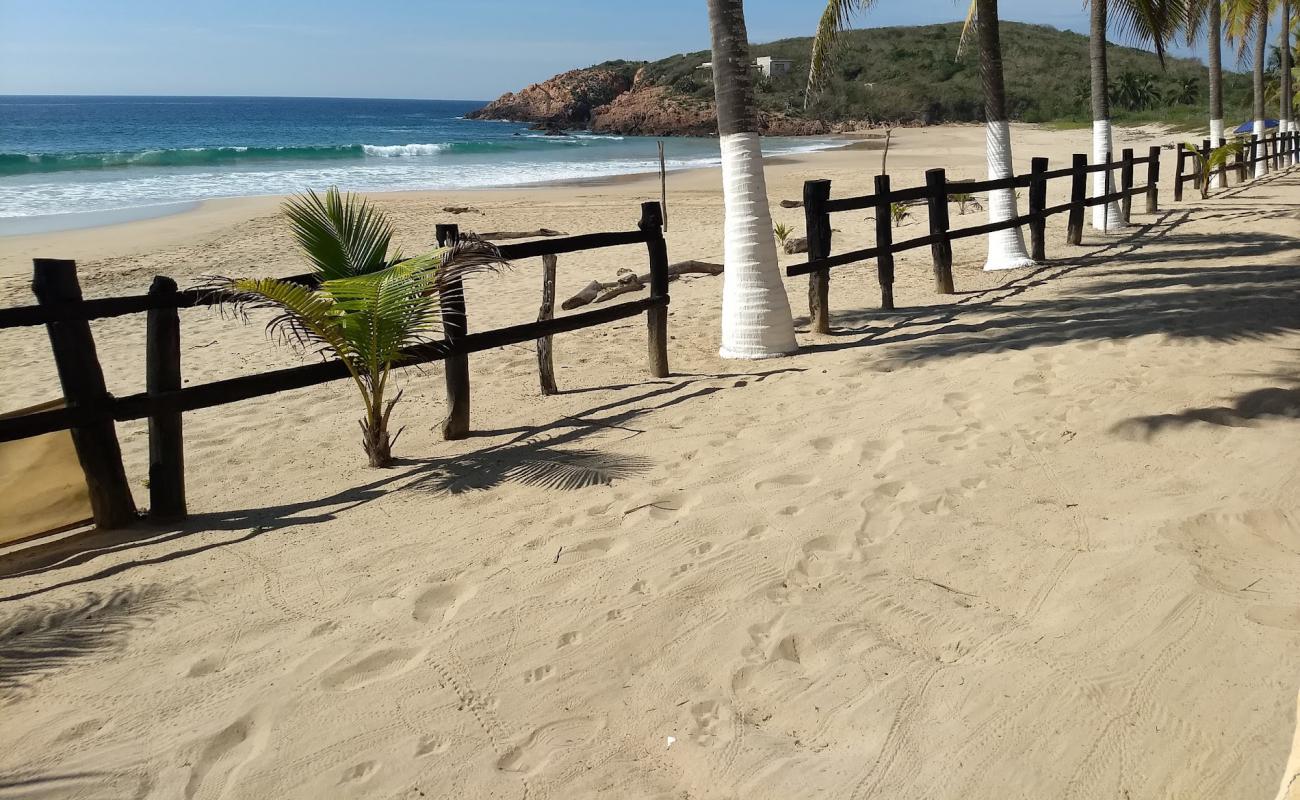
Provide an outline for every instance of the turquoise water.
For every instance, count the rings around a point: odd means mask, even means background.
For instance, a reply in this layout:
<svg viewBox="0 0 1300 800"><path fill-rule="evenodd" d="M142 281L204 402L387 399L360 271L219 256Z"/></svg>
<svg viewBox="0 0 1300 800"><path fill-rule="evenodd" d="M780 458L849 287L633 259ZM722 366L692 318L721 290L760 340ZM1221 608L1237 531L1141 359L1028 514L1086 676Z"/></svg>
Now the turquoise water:
<svg viewBox="0 0 1300 800"><path fill-rule="evenodd" d="M44 228L75 227L77 214L155 207L220 197L285 194L333 185L356 191L476 188L595 178L657 170L656 139L587 134L553 137L530 131L522 123L467 121L462 116L482 103L455 101L286 98L0 96L0 222L40 217ZM717 164L719 154L715 138L671 138L664 140L670 170ZM764 146L773 154L830 147L828 140L772 138Z"/></svg>

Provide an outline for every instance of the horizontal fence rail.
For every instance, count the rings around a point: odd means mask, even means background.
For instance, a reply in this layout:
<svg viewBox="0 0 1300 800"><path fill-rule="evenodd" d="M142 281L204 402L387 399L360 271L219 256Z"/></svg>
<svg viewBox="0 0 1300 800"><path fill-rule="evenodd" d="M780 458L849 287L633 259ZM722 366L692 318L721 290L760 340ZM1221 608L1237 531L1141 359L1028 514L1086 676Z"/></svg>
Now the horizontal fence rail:
<svg viewBox="0 0 1300 800"><path fill-rule="evenodd" d="M47 325L66 402L64 407L0 420L0 443L70 429L91 494L96 525L107 529L127 524L136 517L113 424L148 418L149 426L151 518L173 519L185 516L182 417L183 413L349 378L345 362L335 359L187 386L181 386L179 309L221 304L223 294L211 289L178 290L172 279L158 276L148 294L83 300L74 262L38 258L34 266L38 305L0 310L0 328ZM555 256L559 254L636 244L646 246L650 272L649 296L557 318L546 312L535 321L470 334L463 292L458 282L447 287L441 296L444 338L405 349L394 367L400 368L441 361L446 363L449 415L442 428L446 439L468 435L469 387L468 355L531 341L546 342L548 365L550 336L640 316L647 318L649 372L655 377L668 376L667 333L670 275L659 202L642 203L637 230L586 234L504 245L497 248L505 261L542 257L548 278L547 288L552 305ZM146 312L146 391L116 398L106 390L88 322ZM438 225L438 244L452 243L460 236L456 225ZM301 274L285 280L311 284L315 278Z"/></svg>

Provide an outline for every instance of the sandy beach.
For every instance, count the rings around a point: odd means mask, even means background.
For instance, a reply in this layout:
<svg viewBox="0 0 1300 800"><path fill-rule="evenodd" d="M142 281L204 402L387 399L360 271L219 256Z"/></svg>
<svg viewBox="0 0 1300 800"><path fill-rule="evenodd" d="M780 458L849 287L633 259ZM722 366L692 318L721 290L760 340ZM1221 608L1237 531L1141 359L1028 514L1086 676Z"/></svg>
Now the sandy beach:
<svg viewBox="0 0 1300 800"><path fill-rule="evenodd" d="M513 346L473 356L473 437L446 443L435 431L446 410L439 366L400 374L398 467L368 470L357 435L355 391L343 382L185 414L190 520L0 550L0 650L15 654L0 669L0 798L855 798L1273 798L1291 753L1300 665L1300 466L1295 446L1300 407L1300 168L1202 200L1190 186L1182 204L1163 186L1160 212L1115 235L1085 230L1084 247L1066 246L1063 215L1048 224L1047 262L1026 270L984 273L982 237L955 245L957 295L934 295L928 250L898 256L895 312L880 311L874 264L832 271L833 335L807 334L806 279L786 279L804 350L794 357L751 363L719 360L720 278L687 278L672 284L670 378L649 379L640 318L556 337L557 397L539 395L533 347ZM30 303L31 257L76 258L87 297L143 292L156 273L190 286L206 275L284 275L305 271L272 198L211 201L183 214L94 229L0 238L0 305ZM657 175L590 185L374 195L392 214L407 253L431 246L438 221L473 230L628 230L659 192ZM245 324L209 308L182 311L184 380L198 383L300 362L265 337L262 317ZM983 127L943 126L896 131L887 162L895 189L916 185L937 165L955 179L985 177ZM669 259L722 261L722 204L716 169L669 175ZM881 151L854 148L786 157L768 168L769 199L800 199L805 179L831 178L834 197L869 193ZM0 332L4 412L56 398L60 389L42 328ZM542 279L536 259L468 287L470 330L535 320ZM110 391L124 395L144 388L144 317L92 323ZM559 297L646 263L643 246L559 256ZM1057 168L1089 149L1090 133L1014 125L1017 173L1043 155ZM117 426L137 503L148 498L146 425ZM862 212L835 215L834 251L870 245L873 225ZM1117 128L1116 147L1177 143L1178 133ZM67 646L54 658L22 645L33 631ZM925 209L917 207L896 236L925 234ZM772 209L802 235L802 209ZM951 207L954 228L986 221ZM1068 181L1053 182L1048 203L1067 200ZM480 212L448 216L447 205L472 205Z"/></svg>

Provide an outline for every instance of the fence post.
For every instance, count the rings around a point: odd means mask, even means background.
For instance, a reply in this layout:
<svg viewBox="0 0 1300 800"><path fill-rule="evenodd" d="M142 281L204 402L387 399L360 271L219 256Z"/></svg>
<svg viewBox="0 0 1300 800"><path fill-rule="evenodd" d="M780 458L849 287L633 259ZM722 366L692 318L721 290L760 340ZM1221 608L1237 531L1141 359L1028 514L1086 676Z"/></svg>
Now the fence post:
<svg viewBox="0 0 1300 800"><path fill-rule="evenodd" d="M1259 137L1252 132L1249 147L1249 178L1254 179L1258 174L1258 160Z"/></svg>
<svg viewBox="0 0 1300 800"><path fill-rule="evenodd" d="M803 194L808 258L810 262L829 257L832 235L829 213L824 209L831 190L831 180L811 180L804 183ZM808 294L810 329L813 333L825 334L830 333L829 311L829 268L809 273Z"/></svg>
<svg viewBox="0 0 1300 800"><path fill-rule="evenodd" d="M543 268L543 284L542 303L538 317L539 323L554 318L557 260L556 254L546 254L542 256ZM543 395L553 395L558 393L554 375L552 348L552 336L547 335L537 339L536 346L539 370L540 389Z"/></svg>
<svg viewBox="0 0 1300 800"><path fill-rule="evenodd" d="M947 235L950 227L946 175L943 167L926 170L927 199L930 236L938 238L930 244L931 250L936 292L942 294L951 294L955 292L952 269L953 256L951 242Z"/></svg>
<svg viewBox="0 0 1300 800"><path fill-rule="evenodd" d="M150 519L164 521L184 518L187 514L184 469L183 423L181 411L161 411L150 415L148 424ZM146 393L151 396L182 389L179 313L175 303L177 283L167 276L155 276L148 294L160 304L147 312L146 333Z"/></svg>
<svg viewBox="0 0 1300 800"><path fill-rule="evenodd" d="M875 191L877 198L875 209L877 264L878 280L881 291L883 309L892 311L895 307L893 295L894 263L892 248L892 204L890 200L890 177L886 174L875 176Z"/></svg>
<svg viewBox="0 0 1300 800"><path fill-rule="evenodd" d="M1146 213L1153 215L1158 212L1158 192L1160 169L1160 146L1154 145L1149 148L1146 195Z"/></svg>
<svg viewBox="0 0 1300 800"><path fill-rule="evenodd" d="M1043 213L1046 207L1047 182L1042 176L1047 170L1049 163L1046 157L1034 157L1031 162L1031 172L1028 197L1030 219L1029 224L1031 244L1031 258L1036 261L1046 261L1045 248L1045 240L1046 218Z"/></svg>
<svg viewBox="0 0 1300 800"><path fill-rule="evenodd" d="M1071 195L1067 231L1067 243L1073 245L1081 245L1085 211L1085 205L1087 186L1087 174L1086 170L1088 165L1086 154L1074 154L1072 158L1071 189Z"/></svg>
<svg viewBox="0 0 1300 800"><path fill-rule="evenodd" d="M1177 148L1176 166L1174 180L1174 201L1178 202L1182 201L1183 195L1183 183L1184 161L1186 154L1186 148L1180 143Z"/></svg>
<svg viewBox="0 0 1300 800"><path fill-rule="evenodd" d="M1226 158L1218 167L1219 188L1228 188L1228 183ZM1223 147L1227 144L1224 138L1220 137L1215 146L1218 147Z"/></svg>
<svg viewBox="0 0 1300 800"><path fill-rule="evenodd" d="M1121 176L1120 182L1123 195L1121 199L1121 215L1125 224L1130 224L1132 200L1131 195L1134 183L1134 151L1130 148L1122 149Z"/></svg>
<svg viewBox="0 0 1300 800"><path fill-rule="evenodd" d="M442 424L443 439L451 440L467 438L469 432L470 412L470 383L468 354L452 354L443 359L448 400L448 415ZM440 287L440 304L444 337L448 343L454 343L469 333L462 280L453 277ZM437 244L441 247L454 245L459 239L459 229L457 224L437 224L436 229Z"/></svg>
<svg viewBox="0 0 1300 800"><path fill-rule="evenodd" d="M1245 183L1249 175L1247 160L1250 147L1247 145L1240 148L1235 156L1235 163L1234 168L1237 173L1238 184Z"/></svg>
<svg viewBox="0 0 1300 800"><path fill-rule="evenodd" d="M125 474L120 448L111 415L96 420L83 422L71 428L71 433L80 464L85 475L95 522L98 528L109 529L126 526L136 518L136 510ZM107 390L89 323L83 320L59 320L46 325L66 404L71 411L106 413L111 397ZM83 301L74 260L35 259L32 289L40 305L54 312L73 309Z"/></svg>
<svg viewBox="0 0 1300 800"><path fill-rule="evenodd" d="M647 309L649 371L653 377L662 378L670 375L667 347L668 337L667 330L669 293L669 267L667 251L662 231L662 209L658 202L642 202L642 214L638 227L646 234L651 278L650 299L662 299L665 304Z"/></svg>

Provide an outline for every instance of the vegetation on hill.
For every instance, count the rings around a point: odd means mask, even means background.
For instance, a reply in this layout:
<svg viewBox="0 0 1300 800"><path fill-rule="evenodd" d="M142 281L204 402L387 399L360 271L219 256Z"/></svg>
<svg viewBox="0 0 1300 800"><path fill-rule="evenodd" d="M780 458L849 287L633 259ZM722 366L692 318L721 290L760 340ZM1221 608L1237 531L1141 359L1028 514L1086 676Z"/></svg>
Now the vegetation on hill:
<svg viewBox="0 0 1300 800"><path fill-rule="evenodd" d="M956 57L960 22L936 25L863 29L845 32L828 86L804 109L804 93L812 39L804 37L751 46L752 55L790 59L795 64L790 74L757 80L756 97L762 111L832 120L911 121L980 121L984 111L975 48ZM1009 116L1029 122L1085 122L1090 119L1089 102L1088 37L1039 25L1002 22L1002 40ZM1167 58L1163 69L1154 53L1112 44L1109 54L1114 116L1117 121L1186 121L1198 124L1208 112L1208 82L1205 66L1196 60ZM710 59L706 50L646 63L612 62L600 66L633 71L644 65L643 82L672 88L673 92L706 102L712 102L711 75L698 65ZM1250 76L1225 72L1225 114L1230 119L1246 119L1250 103Z"/></svg>

